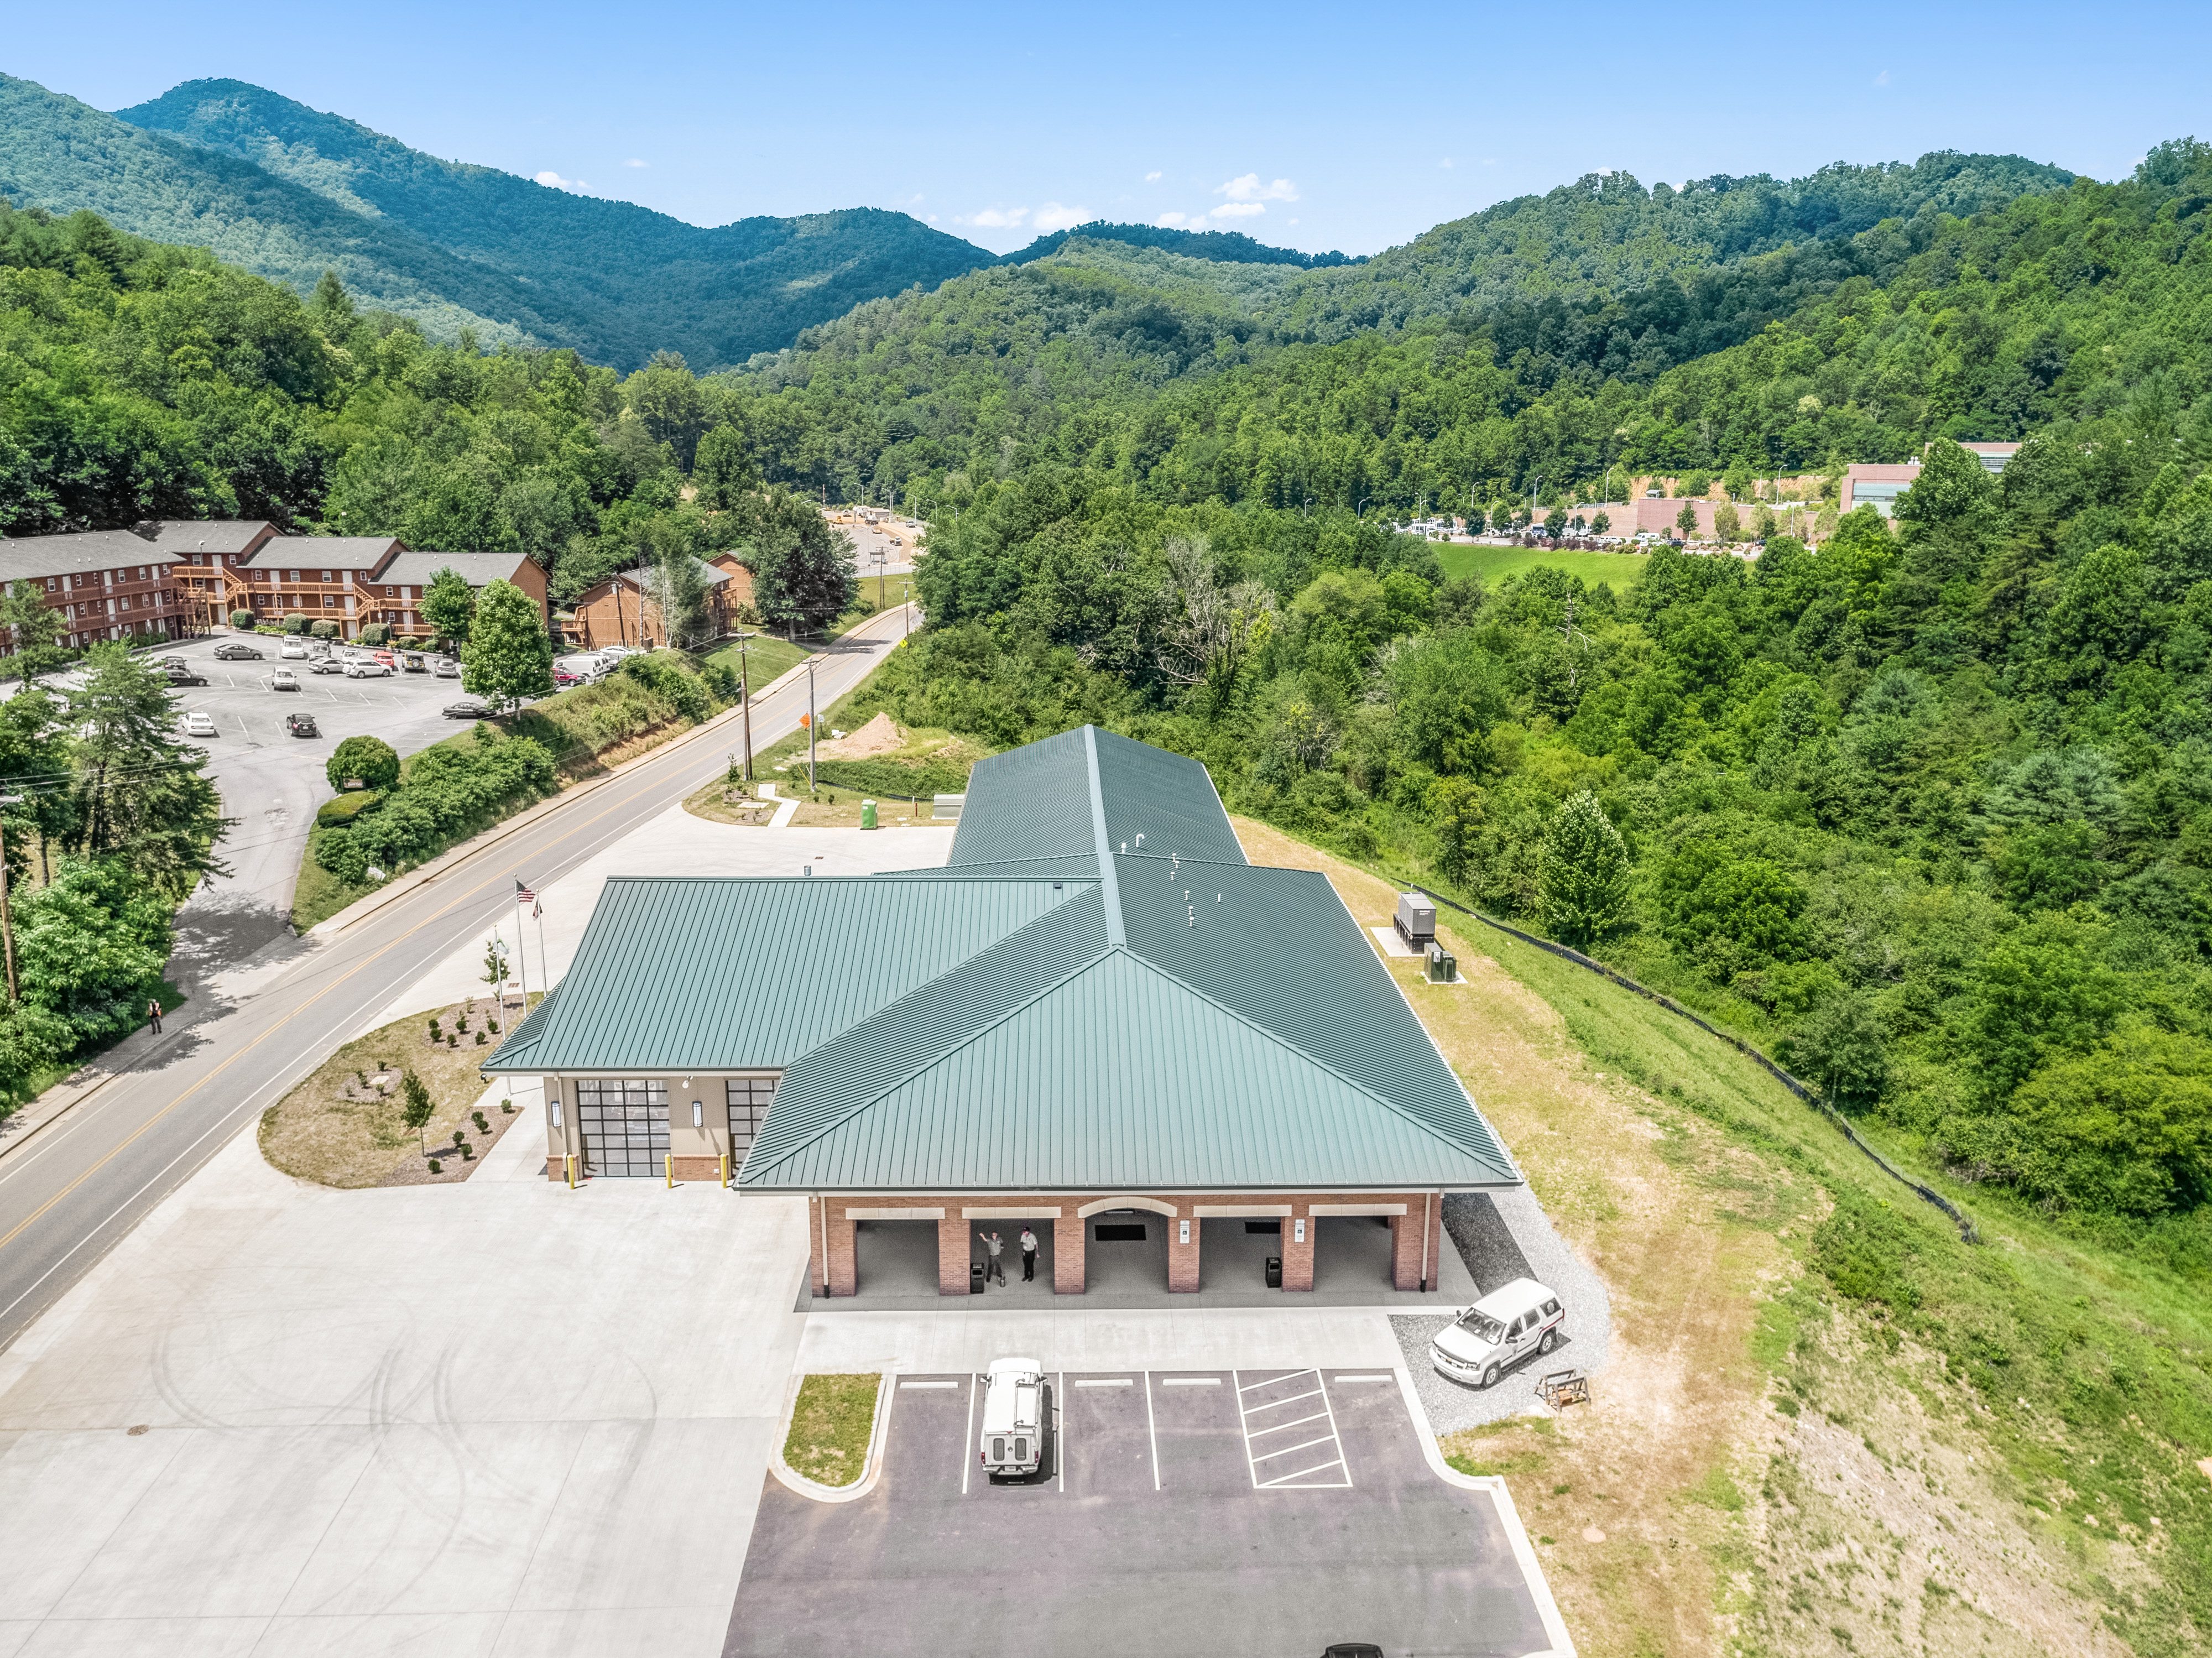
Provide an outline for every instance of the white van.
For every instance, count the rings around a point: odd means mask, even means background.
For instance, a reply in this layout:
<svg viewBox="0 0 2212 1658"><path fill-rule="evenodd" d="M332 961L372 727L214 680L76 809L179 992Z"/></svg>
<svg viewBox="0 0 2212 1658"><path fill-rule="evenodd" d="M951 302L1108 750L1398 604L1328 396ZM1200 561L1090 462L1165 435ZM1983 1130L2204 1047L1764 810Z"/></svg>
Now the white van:
<svg viewBox="0 0 2212 1658"><path fill-rule="evenodd" d="M1047 1392L1040 1363L1032 1358L1010 1357L994 1361L987 1372L982 1424L979 1448L980 1461L987 1475L1028 1475L1039 1472L1045 1453Z"/></svg>
<svg viewBox="0 0 2212 1658"><path fill-rule="evenodd" d="M1541 1284L1524 1277L1507 1284L1462 1312L1432 1342L1433 1368L1450 1380L1487 1387L1494 1384L1502 1372L1532 1355L1548 1352L1558 1344L1564 1313L1559 1297Z"/></svg>

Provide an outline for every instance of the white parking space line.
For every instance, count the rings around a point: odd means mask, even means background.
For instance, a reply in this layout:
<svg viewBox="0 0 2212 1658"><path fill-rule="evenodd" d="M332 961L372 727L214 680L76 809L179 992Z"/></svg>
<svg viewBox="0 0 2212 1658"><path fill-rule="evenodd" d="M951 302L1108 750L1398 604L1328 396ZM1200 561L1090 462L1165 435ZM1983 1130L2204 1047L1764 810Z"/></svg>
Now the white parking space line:
<svg viewBox="0 0 2212 1658"><path fill-rule="evenodd" d="M1065 1478L1066 1458L1065 1441L1065 1412L1061 1404L1066 1385L1065 1371L1059 1373L1060 1388L1055 1391L1054 1404L1055 1460L1057 1464L1058 1490L1064 1494L1066 1487Z"/></svg>
<svg viewBox="0 0 2212 1658"><path fill-rule="evenodd" d="M1147 1410L1147 1423L1156 1492L1161 1490L1161 1482L1156 1428L1148 1370L1144 1375Z"/></svg>
<svg viewBox="0 0 2212 1658"><path fill-rule="evenodd" d="M1161 1385L1166 1387L1205 1386L1220 1386L1219 1377L1164 1377Z"/></svg>
<svg viewBox="0 0 2212 1658"><path fill-rule="evenodd" d="M974 1412L976 1377L971 1373L965 1433L960 1448L962 1472L962 1495L967 1496L969 1487L969 1452L977 1442L974 1424Z"/></svg>
<svg viewBox="0 0 2212 1658"><path fill-rule="evenodd" d="M1079 1378L1073 1384L1075 1388L1123 1388L1133 1385L1132 1378L1121 1377L1118 1378Z"/></svg>
<svg viewBox="0 0 2212 1658"><path fill-rule="evenodd" d="M1249 1471L1255 1489L1349 1489L1352 1483L1327 1390L1318 1370L1274 1376L1252 1384L1241 1384L1241 1376L1232 1371L1232 1380L1237 1381L1240 1420L1247 1449ZM1259 1464L1273 1463L1322 1445L1331 1446L1336 1455L1291 1473L1273 1468L1264 1479ZM1295 1394L1246 1407L1243 1395L1301 1379L1310 1375L1317 1385ZM1259 1443L1270 1436L1326 1419L1328 1433L1292 1444L1265 1448ZM1323 1410L1281 1422L1267 1421L1268 1413L1317 1396L1322 1400ZM1340 1477L1332 1480L1312 1480L1310 1476L1334 1468Z"/></svg>
<svg viewBox="0 0 2212 1658"><path fill-rule="evenodd" d="M1381 1382L1393 1382L1395 1378L1395 1373L1372 1373L1340 1375L1332 1379L1338 1384Z"/></svg>
<svg viewBox="0 0 2212 1658"><path fill-rule="evenodd" d="M925 1390L952 1390L959 1385L954 1381L905 1381L899 1383L902 1391Z"/></svg>

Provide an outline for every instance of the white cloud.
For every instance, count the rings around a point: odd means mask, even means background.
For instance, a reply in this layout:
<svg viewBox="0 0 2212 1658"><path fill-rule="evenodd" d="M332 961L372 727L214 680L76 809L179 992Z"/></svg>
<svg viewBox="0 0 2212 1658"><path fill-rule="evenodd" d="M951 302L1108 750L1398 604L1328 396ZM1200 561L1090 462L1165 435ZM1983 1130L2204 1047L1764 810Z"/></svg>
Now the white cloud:
<svg viewBox="0 0 2212 1658"><path fill-rule="evenodd" d="M1294 227L1299 224L1300 221L1297 218L1293 217L1287 222L1290 226Z"/></svg>
<svg viewBox="0 0 2212 1658"><path fill-rule="evenodd" d="M1155 170L1146 173L1145 178L1145 182L1152 182L1159 180L1163 175L1161 171Z"/></svg>
<svg viewBox="0 0 2212 1658"><path fill-rule="evenodd" d="M1030 210L1024 206L1012 209L989 208L969 216L956 216L954 222L985 228L1010 228L1020 227Z"/></svg>
<svg viewBox="0 0 2212 1658"><path fill-rule="evenodd" d="M1216 219L1239 219L1265 214L1265 204L1256 202L1232 202L1219 204L1212 209L1207 216Z"/></svg>
<svg viewBox="0 0 2212 1658"><path fill-rule="evenodd" d="M1884 68L1875 78L1872 84L1876 87L1886 87L1890 84L1890 71Z"/></svg>
<svg viewBox="0 0 2212 1658"><path fill-rule="evenodd" d="M1448 156L1442 159L1439 163L1440 167L1446 169L1452 169L1455 164L1453 158Z"/></svg>
<svg viewBox="0 0 2212 1658"><path fill-rule="evenodd" d="M1160 215L1156 221L1156 224L1163 228L1181 228L1188 222L1188 216L1179 211L1171 211Z"/></svg>
<svg viewBox="0 0 2212 1658"><path fill-rule="evenodd" d="M589 188L585 180L564 179L554 170L547 169L535 174L535 181L544 186L575 191Z"/></svg>
<svg viewBox="0 0 2212 1658"><path fill-rule="evenodd" d="M1033 228L1042 234L1070 228L1089 222L1095 216L1087 208L1064 205L1056 202L1048 202L1036 210L1031 222Z"/></svg>
<svg viewBox="0 0 2212 1658"><path fill-rule="evenodd" d="M1255 172L1232 179L1217 187L1214 193L1224 195L1233 203L1255 203L1273 200L1293 203L1300 198L1289 179L1280 178L1263 185Z"/></svg>
<svg viewBox="0 0 2212 1658"><path fill-rule="evenodd" d="M624 161L623 166L629 168L645 168L648 166L647 162L641 159L631 158Z"/></svg>

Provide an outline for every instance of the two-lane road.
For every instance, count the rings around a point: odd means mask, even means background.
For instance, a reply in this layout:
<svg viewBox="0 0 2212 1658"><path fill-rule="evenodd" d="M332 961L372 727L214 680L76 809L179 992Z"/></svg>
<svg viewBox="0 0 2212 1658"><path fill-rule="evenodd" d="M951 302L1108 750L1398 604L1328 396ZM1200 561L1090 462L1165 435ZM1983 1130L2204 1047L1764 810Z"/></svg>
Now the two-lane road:
<svg viewBox="0 0 2212 1658"><path fill-rule="evenodd" d="M240 973L246 983L230 999L199 1008L139 1062L0 1162L0 1349L4 1349L154 1206L340 1042L494 916L512 909L515 879L547 884L666 809L722 771L737 734L734 719L725 725L730 742L698 741L645 757L600 787L567 802L334 935L273 944ZM896 610L874 618L817 658L815 696L823 709L859 682L906 632L908 616ZM759 748L794 730L809 703L804 673L754 699L753 740Z"/></svg>

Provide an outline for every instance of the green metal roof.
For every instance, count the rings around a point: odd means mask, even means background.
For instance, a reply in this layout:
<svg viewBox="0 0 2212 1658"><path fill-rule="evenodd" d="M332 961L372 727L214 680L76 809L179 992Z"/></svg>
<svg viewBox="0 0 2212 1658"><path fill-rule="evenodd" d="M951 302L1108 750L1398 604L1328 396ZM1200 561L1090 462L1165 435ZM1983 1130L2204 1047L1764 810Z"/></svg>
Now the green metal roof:
<svg viewBox="0 0 2212 1658"><path fill-rule="evenodd" d="M791 1148L763 1137L746 1160L740 1184L750 1188L942 1192L1182 1189L1294 1190L1512 1183L1512 1171L1479 1164L1462 1147L1183 986L1127 950L1111 950ZM824 1071L811 1060L786 1077L769 1117L772 1125L790 1103L810 1111Z"/></svg>
<svg viewBox="0 0 2212 1658"><path fill-rule="evenodd" d="M1323 876L1249 865L1202 766L1086 726L980 764L947 869L838 879L611 881L567 981L495 1054L489 1072L652 1074L726 1070L782 1070L775 1104L736 1180L751 1190L1291 1189L1518 1185L1517 1170Z"/></svg>
<svg viewBox="0 0 2212 1658"><path fill-rule="evenodd" d="M1079 857L1096 859L1103 835L1105 849L1139 851L1224 863L1248 861L1205 768L1200 762L1086 726L980 761L973 769L949 865L954 867L1038 858Z"/></svg>
<svg viewBox="0 0 2212 1658"><path fill-rule="evenodd" d="M1048 879L910 880L894 875L838 878L611 878L606 885L567 977L495 1051L485 1074L632 1074L781 1069L917 987L932 982L1097 884Z"/></svg>

